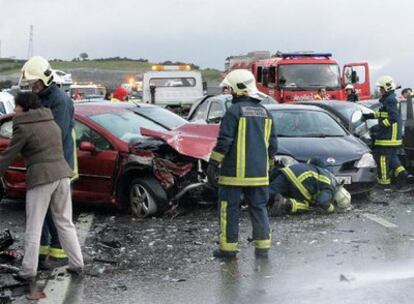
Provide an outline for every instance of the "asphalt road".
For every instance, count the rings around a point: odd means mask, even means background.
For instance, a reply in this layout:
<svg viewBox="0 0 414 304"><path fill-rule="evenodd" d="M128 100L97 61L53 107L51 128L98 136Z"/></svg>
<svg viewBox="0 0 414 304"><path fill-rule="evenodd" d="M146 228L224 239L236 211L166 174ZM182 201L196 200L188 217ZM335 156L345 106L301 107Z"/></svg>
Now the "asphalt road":
<svg viewBox="0 0 414 304"><path fill-rule="evenodd" d="M312 214L272 218L273 246L269 260L255 260L254 250L249 241L251 230L247 212L243 212L240 228L240 253L237 261L225 262L211 258L211 251L216 247L218 226L215 209L205 207L196 209L183 216L172 219L156 219L140 220L99 208L77 208L77 213L94 214L94 221L84 246L84 252L87 263L86 276L70 283L64 303L271 303L413 303L414 265L414 201L411 195L392 194L385 197L376 197L376 203L364 198L358 200L351 211L329 215ZM22 238L24 215L21 204L3 201L0 205L0 229L8 227ZM15 303L28 303L21 296Z"/></svg>

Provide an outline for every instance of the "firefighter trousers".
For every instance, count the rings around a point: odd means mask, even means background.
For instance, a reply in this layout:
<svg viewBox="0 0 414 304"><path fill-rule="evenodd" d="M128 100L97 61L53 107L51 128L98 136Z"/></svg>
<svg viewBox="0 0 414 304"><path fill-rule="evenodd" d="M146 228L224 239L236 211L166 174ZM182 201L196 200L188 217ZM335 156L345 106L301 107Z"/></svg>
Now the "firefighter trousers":
<svg viewBox="0 0 414 304"><path fill-rule="evenodd" d="M402 165L397 153L397 148L379 148L374 150L375 158L377 163L378 171L378 183L382 185L387 185L391 184L392 177L397 181L405 178L409 175L406 170Z"/></svg>
<svg viewBox="0 0 414 304"><path fill-rule="evenodd" d="M237 251L239 228L240 205L242 194L248 204L250 217L252 222L254 246L259 249L270 249L271 245L271 235L267 207L269 197L268 192L268 186L241 187L235 186L224 186L220 185L219 190L219 211L220 233L220 249L223 251L228 251L232 252Z"/></svg>

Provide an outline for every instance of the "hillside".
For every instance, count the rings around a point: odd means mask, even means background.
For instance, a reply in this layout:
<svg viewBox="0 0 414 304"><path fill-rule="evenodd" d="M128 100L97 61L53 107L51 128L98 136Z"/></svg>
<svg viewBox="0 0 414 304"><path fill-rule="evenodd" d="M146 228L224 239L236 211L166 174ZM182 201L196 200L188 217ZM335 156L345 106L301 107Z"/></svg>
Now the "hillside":
<svg viewBox="0 0 414 304"><path fill-rule="evenodd" d="M62 70L66 72L72 73L73 80L81 82L90 81L102 83L111 88L117 86L119 83L124 82L131 77L141 74L145 71L150 70L153 63L139 61L126 59L128 60L96 60L74 61L50 60L52 68ZM14 82L18 81L20 70L26 60L8 59L0 59L0 81L10 80ZM208 69L201 69L204 80L208 82L208 87L217 87L222 77L219 70L206 68Z"/></svg>

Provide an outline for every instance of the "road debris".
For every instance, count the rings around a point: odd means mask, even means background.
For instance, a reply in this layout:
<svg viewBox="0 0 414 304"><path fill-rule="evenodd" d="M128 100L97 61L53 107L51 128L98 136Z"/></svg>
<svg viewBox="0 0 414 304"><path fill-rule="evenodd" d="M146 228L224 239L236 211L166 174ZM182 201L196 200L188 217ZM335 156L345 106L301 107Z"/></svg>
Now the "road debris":
<svg viewBox="0 0 414 304"><path fill-rule="evenodd" d="M346 275L340 274L340 280L339 278L340 282L348 282L349 284L350 280L345 276Z"/></svg>

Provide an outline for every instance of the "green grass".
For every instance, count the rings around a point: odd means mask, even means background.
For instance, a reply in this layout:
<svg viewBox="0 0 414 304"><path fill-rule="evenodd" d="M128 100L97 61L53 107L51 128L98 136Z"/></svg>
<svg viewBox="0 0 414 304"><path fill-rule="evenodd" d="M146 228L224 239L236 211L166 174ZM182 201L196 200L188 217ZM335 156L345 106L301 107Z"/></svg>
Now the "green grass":
<svg viewBox="0 0 414 304"><path fill-rule="evenodd" d="M128 60L116 60L100 61L96 60L76 61L56 61L52 60L50 63L53 69L57 69L65 71L67 70L79 68L109 70L141 71L150 70L153 63L146 63ZM25 60L4 59L0 59L0 74L8 74L20 71L25 61ZM201 70L204 79L210 81L221 81L222 77L219 70L207 68Z"/></svg>
<svg viewBox="0 0 414 304"><path fill-rule="evenodd" d="M151 69L152 63L145 63L133 61L126 61L128 60L122 61L104 61L89 60L85 61L78 61L74 62L70 61L50 61L52 68L61 70L79 68L88 68L108 70L126 70L130 71L139 70L146 70Z"/></svg>
<svg viewBox="0 0 414 304"><path fill-rule="evenodd" d="M221 81L222 77L221 73L219 70L207 68L208 69L205 69L201 70L203 78L206 80L212 80Z"/></svg>

